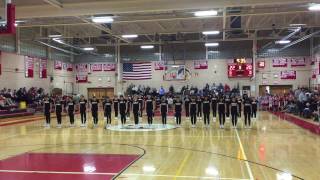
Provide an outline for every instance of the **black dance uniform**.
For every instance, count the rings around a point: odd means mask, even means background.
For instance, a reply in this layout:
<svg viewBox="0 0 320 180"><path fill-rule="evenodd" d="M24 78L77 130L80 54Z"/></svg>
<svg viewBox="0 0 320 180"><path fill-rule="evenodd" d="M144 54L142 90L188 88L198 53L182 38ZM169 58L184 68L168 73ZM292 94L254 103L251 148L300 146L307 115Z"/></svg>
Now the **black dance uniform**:
<svg viewBox="0 0 320 180"><path fill-rule="evenodd" d="M239 110L238 115L238 117L241 117L242 111L242 100L240 97L237 101Z"/></svg>
<svg viewBox="0 0 320 180"><path fill-rule="evenodd" d="M190 99L189 98L185 98L184 101L184 103L186 116L187 117L191 116L189 115L190 113L189 105L190 103Z"/></svg>
<svg viewBox="0 0 320 180"><path fill-rule="evenodd" d="M60 101L56 101L55 104L55 108L57 120L58 125L61 125L62 119L62 115L61 117L62 111L62 102Z"/></svg>
<svg viewBox="0 0 320 180"><path fill-rule="evenodd" d="M127 109L126 116L129 117L130 117L130 113L132 102L131 96L129 99L128 97L127 104Z"/></svg>
<svg viewBox="0 0 320 180"><path fill-rule="evenodd" d="M236 100L235 102L231 102L231 113L232 123L233 127L236 127L237 125L238 111L238 104Z"/></svg>
<svg viewBox="0 0 320 180"><path fill-rule="evenodd" d="M135 101L133 101L132 105L132 109L134 117L134 121L135 125L139 124L139 118L140 104L139 100Z"/></svg>
<svg viewBox="0 0 320 180"><path fill-rule="evenodd" d="M149 125L151 125L153 121L153 109L154 109L153 105L153 101L152 99L148 99L144 102L146 103L146 110L148 122Z"/></svg>
<svg viewBox="0 0 320 180"><path fill-rule="evenodd" d="M202 106L203 110L204 118L204 123L205 125L209 125L210 123L210 100L203 100L203 108Z"/></svg>
<svg viewBox="0 0 320 180"><path fill-rule="evenodd" d="M139 113L140 117L142 117L143 113L143 104L144 102L143 97L139 98L138 101L140 106Z"/></svg>
<svg viewBox="0 0 320 180"><path fill-rule="evenodd" d="M98 123L98 108L99 100L95 99L94 101L93 99L89 102L91 102L91 108L93 120L94 124L97 125Z"/></svg>
<svg viewBox="0 0 320 180"><path fill-rule="evenodd" d="M245 122L245 126L249 126L247 125L251 126L251 115L252 109L251 111L252 106L251 108L251 103L252 103L250 99L246 99L243 101L244 107L244 112Z"/></svg>
<svg viewBox="0 0 320 180"><path fill-rule="evenodd" d="M259 100L256 100L252 101L252 117L255 118L256 118L257 111L258 101Z"/></svg>
<svg viewBox="0 0 320 180"><path fill-rule="evenodd" d="M162 120L162 124L167 124L167 117L168 107L168 103L165 99L165 101L162 101L160 105L161 114Z"/></svg>
<svg viewBox="0 0 320 180"><path fill-rule="evenodd" d="M217 104L218 100L216 96L213 96L211 99L211 104L212 108L211 106L213 113L213 117L216 118L217 112Z"/></svg>
<svg viewBox="0 0 320 180"><path fill-rule="evenodd" d="M111 124L111 119L112 105L112 101L110 100L106 100L104 103L104 117L106 117L107 123L107 124Z"/></svg>
<svg viewBox="0 0 320 180"><path fill-rule="evenodd" d="M81 119L81 123L84 124L86 123L86 112L87 100L83 99L82 101L81 98L79 102L80 106L80 111Z"/></svg>
<svg viewBox="0 0 320 180"><path fill-rule="evenodd" d="M191 124L194 125L195 125L197 120L196 116L197 114L197 102L190 102L190 110Z"/></svg>
<svg viewBox="0 0 320 180"><path fill-rule="evenodd" d="M229 118L230 116L230 106L231 102L230 98L226 98L225 100L226 108L226 117Z"/></svg>
<svg viewBox="0 0 320 180"><path fill-rule="evenodd" d="M175 106L175 110L176 124L179 125L181 124L181 117L182 107L182 103L179 99L179 101L176 101L174 102Z"/></svg>
<svg viewBox="0 0 320 180"><path fill-rule="evenodd" d="M68 101L67 104L68 109L68 113L70 121L70 124L73 125L74 125L74 117L75 103L74 101Z"/></svg>
<svg viewBox="0 0 320 180"><path fill-rule="evenodd" d="M225 110L226 106L225 108L225 103L224 99L220 99L218 102L218 109L219 121L220 125L224 125L225 121L225 117L226 113L225 114L226 108Z"/></svg>
<svg viewBox="0 0 320 180"><path fill-rule="evenodd" d="M197 99L196 101L198 109L197 112L197 117L202 117L202 99L200 98L201 99Z"/></svg>
<svg viewBox="0 0 320 180"><path fill-rule="evenodd" d="M119 100L115 98L116 99L113 99L114 110L115 112L115 116L117 119L118 115L119 103Z"/></svg>
<svg viewBox="0 0 320 180"><path fill-rule="evenodd" d="M126 123L126 116L127 102L125 99L121 100L120 98L119 103L119 107L120 113L121 123L124 124Z"/></svg>
<svg viewBox="0 0 320 180"><path fill-rule="evenodd" d="M51 120L51 111L50 113L51 109L51 101L49 98L48 100L44 100L43 104L44 102L44 114L46 119L46 123L49 124L50 124Z"/></svg>

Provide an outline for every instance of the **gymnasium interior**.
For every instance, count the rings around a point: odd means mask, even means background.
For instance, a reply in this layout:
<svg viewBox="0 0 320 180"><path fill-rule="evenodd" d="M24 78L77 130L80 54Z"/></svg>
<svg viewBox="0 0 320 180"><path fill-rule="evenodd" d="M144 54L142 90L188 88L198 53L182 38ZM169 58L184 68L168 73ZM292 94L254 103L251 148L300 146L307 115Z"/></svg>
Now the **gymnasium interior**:
<svg viewBox="0 0 320 180"><path fill-rule="evenodd" d="M314 0L117 0L0 0L0 180L172 180L320 180L320 151L320 0Z"/></svg>

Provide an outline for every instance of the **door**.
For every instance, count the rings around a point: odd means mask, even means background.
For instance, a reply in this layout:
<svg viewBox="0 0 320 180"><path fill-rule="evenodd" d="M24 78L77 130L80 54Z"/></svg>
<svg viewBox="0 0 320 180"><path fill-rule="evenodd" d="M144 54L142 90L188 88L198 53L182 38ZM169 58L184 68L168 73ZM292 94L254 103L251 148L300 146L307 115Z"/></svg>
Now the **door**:
<svg viewBox="0 0 320 180"><path fill-rule="evenodd" d="M94 96L96 96L96 98L101 100L105 98L107 96L111 98L113 98L114 94L114 88L90 88L86 89L88 90L88 98L90 99Z"/></svg>

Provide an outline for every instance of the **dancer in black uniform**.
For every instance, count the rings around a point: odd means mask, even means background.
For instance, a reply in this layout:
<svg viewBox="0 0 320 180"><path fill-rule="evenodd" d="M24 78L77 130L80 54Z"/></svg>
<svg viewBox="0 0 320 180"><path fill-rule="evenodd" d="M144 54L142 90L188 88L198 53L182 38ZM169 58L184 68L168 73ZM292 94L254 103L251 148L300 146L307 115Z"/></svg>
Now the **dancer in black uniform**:
<svg viewBox="0 0 320 180"><path fill-rule="evenodd" d="M238 109L238 117L241 117L242 111L242 101L243 103L241 96L239 96L237 97Z"/></svg>
<svg viewBox="0 0 320 180"><path fill-rule="evenodd" d="M127 102L124 98L123 95L121 95L119 100L119 104L120 116L122 127L125 123L126 125L126 116Z"/></svg>
<svg viewBox="0 0 320 180"><path fill-rule="evenodd" d="M130 113L132 104L132 100L133 101L131 96L128 96L127 99L127 108L126 117L128 121L130 118Z"/></svg>
<svg viewBox="0 0 320 180"><path fill-rule="evenodd" d="M44 113L46 121L45 127L48 128L50 128L51 118L51 101L48 96L45 96L44 100L43 101L44 109Z"/></svg>
<svg viewBox="0 0 320 180"><path fill-rule="evenodd" d="M142 95L139 95L138 100L140 106L139 107L139 116L142 117L143 113L144 103L144 99Z"/></svg>
<svg viewBox="0 0 320 180"><path fill-rule="evenodd" d="M188 117L189 119L190 114L189 116L190 112L189 110L190 110L189 106L190 102L190 99L188 95L187 94L184 100L185 113L187 119Z"/></svg>
<svg viewBox="0 0 320 180"><path fill-rule="evenodd" d="M162 124L165 126L167 124L167 120L168 106L168 102L165 97L166 96L162 96L160 105L160 109L162 120Z"/></svg>
<svg viewBox="0 0 320 180"><path fill-rule="evenodd" d="M149 126L151 126L153 122L154 108L154 102L149 94L147 97L147 100L145 102L146 111L147 115L147 118Z"/></svg>
<svg viewBox="0 0 320 180"><path fill-rule="evenodd" d="M230 106L231 111L232 127L235 128L237 127L238 109L238 103L236 98L234 96L231 101L231 108Z"/></svg>
<svg viewBox="0 0 320 180"><path fill-rule="evenodd" d="M111 122L112 106L112 102L109 97L106 97L106 98L103 104L104 114L104 115L106 122L106 128L111 126Z"/></svg>
<svg viewBox="0 0 320 180"><path fill-rule="evenodd" d="M70 127L74 127L74 116L75 106L75 102L74 102L72 97L68 97L67 100L67 110L69 117L70 123Z"/></svg>
<svg viewBox="0 0 320 180"><path fill-rule="evenodd" d="M181 118L182 106L182 102L179 96L177 96L174 102L175 108L175 113L176 123L178 126L179 128L181 125Z"/></svg>
<svg viewBox="0 0 320 180"><path fill-rule="evenodd" d="M224 128L225 119L226 113L225 115L226 111L225 113L226 109L226 105L223 97L221 96L218 101L218 112L219 118L220 128Z"/></svg>
<svg viewBox="0 0 320 180"><path fill-rule="evenodd" d="M133 113L135 126L137 126L139 123L139 118L140 108L141 110L140 106L140 103L138 98L136 97L138 96L134 96L132 105L132 109Z"/></svg>
<svg viewBox="0 0 320 180"><path fill-rule="evenodd" d="M212 95L211 102L211 106L213 114L213 121L215 121L217 114L217 106L218 98L215 93Z"/></svg>
<svg viewBox="0 0 320 180"><path fill-rule="evenodd" d="M119 103L118 97L116 95L113 100L113 103L115 115L115 118L117 121L118 117Z"/></svg>
<svg viewBox="0 0 320 180"><path fill-rule="evenodd" d="M92 127L96 127L98 124L98 112L99 100L97 99L96 98L94 95L90 102L91 104L91 109L93 120L94 126Z"/></svg>
<svg viewBox="0 0 320 180"><path fill-rule="evenodd" d="M202 100L201 96L197 96L197 101L196 99L197 107L197 117L200 119L202 119Z"/></svg>
<svg viewBox="0 0 320 180"><path fill-rule="evenodd" d="M252 101L247 97L245 97L243 102L244 106L244 112L245 124L245 128L251 128L251 114L252 110L251 107L252 109L251 105Z"/></svg>
<svg viewBox="0 0 320 180"><path fill-rule="evenodd" d="M198 108L197 103L195 98L194 96L191 100L190 105L190 114L191 122L193 129L196 125L197 117L196 117L198 109L196 108Z"/></svg>
<svg viewBox="0 0 320 180"><path fill-rule="evenodd" d="M86 118L87 120L86 116L87 100L85 99L83 95L81 95L79 102L80 109L81 123L81 127L85 127L86 125Z"/></svg>
<svg viewBox="0 0 320 180"><path fill-rule="evenodd" d="M205 96L203 102L202 101L202 106L204 118L204 125L207 127L209 127L210 123L210 101L208 97L209 96Z"/></svg>
<svg viewBox="0 0 320 180"><path fill-rule="evenodd" d="M231 100L228 94L225 98L226 110L226 117L229 118L230 118L230 108Z"/></svg>
<svg viewBox="0 0 320 180"><path fill-rule="evenodd" d="M258 103L258 99L257 101L253 96L252 103L252 118L254 118L255 120L257 113Z"/></svg>
<svg viewBox="0 0 320 180"><path fill-rule="evenodd" d="M57 97L55 101L55 108L57 120L57 128L61 128L62 118L62 114L61 116L62 112L62 105L61 98L59 97Z"/></svg>

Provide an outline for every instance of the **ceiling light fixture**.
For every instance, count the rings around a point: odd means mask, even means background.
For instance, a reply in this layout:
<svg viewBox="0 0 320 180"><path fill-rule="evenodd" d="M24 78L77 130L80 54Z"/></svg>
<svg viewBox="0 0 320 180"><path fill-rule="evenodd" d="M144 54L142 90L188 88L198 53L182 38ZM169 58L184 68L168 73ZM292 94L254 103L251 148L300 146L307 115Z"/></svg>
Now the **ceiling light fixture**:
<svg viewBox="0 0 320 180"><path fill-rule="evenodd" d="M205 31L201 33L204 35L216 35L220 34L220 31Z"/></svg>
<svg viewBox="0 0 320 180"><path fill-rule="evenodd" d="M55 38L62 37L62 35L60 34L54 34L47 36L50 38Z"/></svg>
<svg viewBox="0 0 320 180"><path fill-rule="evenodd" d="M320 4L311 4L308 9L311 11L320 11Z"/></svg>
<svg viewBox="0 0 320 180"><path fill-rule="evenodd" d="M153 49L155 47L152 45L143 45L142 44L141 49Z"/></svg>
<svg viewBox="0 0 320 180"><path fill-rule="evenodd" d="M135 34L129 34L127 35L122 35L122 38L137 38L139 36Z"/></svg>
<svg viewBox="0 0 320 180"><path fill-rule="evenodd" d="M92 17L92 22L97 23L111 23L115 20L111 17Z"/></svg>
<svg viewBox="0 0 320 180"><path fill-rule="evenodd" d="M219 13L215 10L209 10L207 11L200 11L194 12L194 16L201 17L211 16L215 16Z"/></svg>
<svg viewBox="0 0 320 180"><path fill-rule="evenodd" d="M92 47L84 47L83 50L88 51L93 51L95 49Z"/></svg>
<svg viewBox="0 0 320 180"><path fill-rule="evenodd" d="M215 47L219 46L219 43L205 43L205 46L208 47Z"/></svg>
<svg viewBox="0 0 320 180"><path fill-rule="evenodd" d="M275 42L277 44L287 44L291 42L290 40L280 40Z"/></svg>

